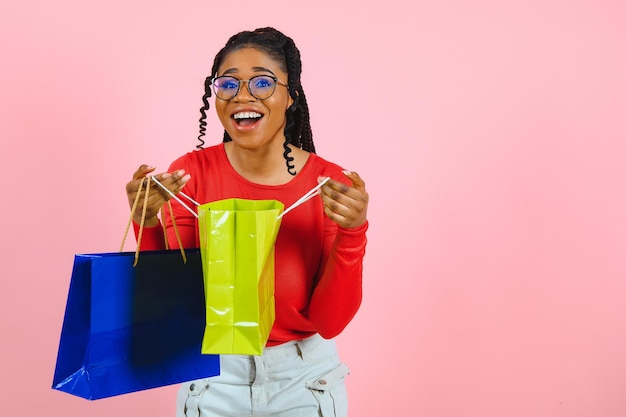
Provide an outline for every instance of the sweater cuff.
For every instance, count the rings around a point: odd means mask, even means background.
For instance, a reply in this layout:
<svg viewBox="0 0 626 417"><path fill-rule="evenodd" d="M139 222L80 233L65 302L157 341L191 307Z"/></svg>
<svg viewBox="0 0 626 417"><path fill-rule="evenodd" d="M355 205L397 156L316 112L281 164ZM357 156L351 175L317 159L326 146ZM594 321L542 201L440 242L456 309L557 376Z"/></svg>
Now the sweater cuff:
<svg viewBox="0 0 626 417"><path fill-rule="evenodd" d="M364 224L354 228L346 228L338 227L338 231L335 243L341 246L347 246L351 247L358 246L365 246L366 240L366 232L369 226L369 222L366 220Z"/></svg>
<svg viewBox="0 0 626 417"><path fill-rule="evenodd" d="M365 233L368 229L369 227L369 223L367 219L363 224L354 228L348 228L338 227L338 229L339 233L345 235L358 237L359 236L365 235Z"/></svg>

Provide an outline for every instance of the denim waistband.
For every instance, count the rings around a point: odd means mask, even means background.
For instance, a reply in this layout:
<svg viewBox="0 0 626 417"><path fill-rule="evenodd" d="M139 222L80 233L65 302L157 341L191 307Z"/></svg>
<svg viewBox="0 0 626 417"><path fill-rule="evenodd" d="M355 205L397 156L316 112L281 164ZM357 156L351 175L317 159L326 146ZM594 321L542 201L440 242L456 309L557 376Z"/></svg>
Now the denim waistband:
<svg viewBox="0 0 626 417"><path fill-rule="evenodd" d="M270 362L294 355L305 357L309 357L312 359L324 357L326 358L336 356L337 352L334 340L330 339L325 339L318 334L317 334L301 340L295 340L278 345L265 348L262 356L264 360Z"/></svg>

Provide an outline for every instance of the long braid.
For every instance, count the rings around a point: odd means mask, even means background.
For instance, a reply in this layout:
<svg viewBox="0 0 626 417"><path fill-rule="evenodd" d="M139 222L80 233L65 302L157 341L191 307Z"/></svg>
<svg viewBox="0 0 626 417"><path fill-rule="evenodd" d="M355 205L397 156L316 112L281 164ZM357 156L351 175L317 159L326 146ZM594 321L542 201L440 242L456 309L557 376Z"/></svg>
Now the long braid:
<svg viewBox="0 0 626 417"><path fill-rule="evenodd" d="M301 90L300 77L301 69L299 53L293 42L289 39L283 44L284 58L288 77L289 93L293 101L292 105L286 110L286 122L284 131L285 141L283 144L284 151L283 156L285 159L288 172L292 175L296 175L295 166L293 163L294 158L290 156L291 150L289 143L301 149L300 134L300 118L301 109L299 106L300 99L299 94Z"/></svg>
<svg viewBox="0 0 626 417"><path fill-rule="evenodd" d="M293 40L274 28L268 27L249 31L241 32L231 37L226 44L218 53L215 58L210 76L205 81L205 93L203 97L204 106L200 110L202 115L200 119L199 149L203 148L204 142L203 137L206 131L206 112L209 108L208 98L211 97L211 85L224 58L231 52L247 47L251 47L267 54L279 63L282 69L288 76L288 91L294 103L286 110L286 122L284 132L285 137L283 158L285 158L287 169L290 174L295 175L295 168L289 145L295 146L309 152L315 153L315 147L313 142L309 111L305 95L300 82L301 70L301 63L300 54ZM223 142L232 140L225 130Z"/></svg>
<svg viewBox="0 0 626 417"><path fill-rule="evenodd" d="M195 147L198 149L202 149L205 143L204 138L206 131L206 118L207 114L206 113L210 107L208 100L211 96L211 87L210 89L211 81L211 77L207 77L204 82L205 88L205 93L202 98L204 104L202 108L200 109L201 117L199 120L199 134L198 139L200 143Z"/></svg>
<svg viewBox="0 0 626 417"><path fill-rule="evenodd" d="M195 147L198 149L203 149L205 142L203 138L206 132L206 124L207 111L211 108L208 99L212 96L211 85L214 78L215 78L220 64L226 54L226 46L216 55L211 73L211 75L206 78L204 84L204 94L202 98L204 106L200 109L201 117L199 120L199 134L198 139L200 143ZM223 141L226 142L232 140L225 130ZM230 43L234 37L231 37Z"/></svg>
<svg viewBox="0 0 626 417"><path fill-rule="evenodd" d="M315 153L315 146L313 140L312 132L310 124L310 114L308 108L308 104L304 92L300 88L299 97L299 106L301 110L298 115L299 115L299 132L300 136L299 140L301 148L311 153Z"/></svg>

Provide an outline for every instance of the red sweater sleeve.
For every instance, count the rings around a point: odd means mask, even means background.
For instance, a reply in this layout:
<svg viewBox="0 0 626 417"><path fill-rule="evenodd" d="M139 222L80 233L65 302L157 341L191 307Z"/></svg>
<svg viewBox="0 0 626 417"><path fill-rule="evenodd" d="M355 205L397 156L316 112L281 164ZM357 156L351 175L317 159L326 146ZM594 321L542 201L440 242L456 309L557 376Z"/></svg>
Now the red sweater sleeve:
<svg viewBox="0 0 626 417"><path fill-rule="evenodd" d="M142 233L140 247L140 251L151 250L161 250L166 249L164 231L161 222L158 225L150 227L144 227ZM192 222L190 227L189 223L194 220L185 219L183 222L177 219L177 226L184 249L197 248L195 236L196 235ZM172 225L171 218L168 214L167 221L167 236L170 249L178 249L180 246ZM133 226L136 240L138 241L139 235L139 225L133 221ZM179 222L184 224L179 224Z"/></svg>
<svg viewBox="0 0 626 417"><path fill-rule="evenodd" d="M361 226L353 229L338 228L337 233L328 243L331 247L329 255L323 268L323 273L314 290L309 306L308 318L321 336L325 338L332 338L341 333L357 312L360 306L362 298L362 274L366 243L366 231L368 227L368 221Z"/></svg>
<svg viewBox="0 0 626 417"><path fill-rule="evenodd" d="M164 231L162 225L159 223L158 225L150 227L143 227L141 238L140 247L140 251L153 250L160 250L165 249ZM138 241L140 229L138 224L133 221L132 223L136 240Z"/></svg>

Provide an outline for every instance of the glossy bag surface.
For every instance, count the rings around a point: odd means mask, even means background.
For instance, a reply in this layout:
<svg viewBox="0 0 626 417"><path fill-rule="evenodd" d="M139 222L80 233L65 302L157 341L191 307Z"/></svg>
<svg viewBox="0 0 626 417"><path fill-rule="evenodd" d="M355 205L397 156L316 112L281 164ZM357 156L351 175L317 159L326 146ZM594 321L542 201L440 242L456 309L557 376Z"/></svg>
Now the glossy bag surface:
<svg viewBox="0 0 626 417"><path fill-rule="evenodd" d="M206 309L206 325L201 352L209 354L242 354L261 355L275 319L274 280L274 246L281 221L278 216L284 209L283 203L273 200L226 199L202 205L198 208Z"/></svg>
<svg viewBox="0 0 626 417"><path fill-rule="evenodd" d="M182 263L180 251L154 251L142 252L137 266L133 267L134 253L126 252L75 255L72 274L53 381L54 389L92 400L178 383L219 374L219 356L201 354L201 344L205 326L205 307L200 253L197 249L187 251L187 264Z"/></svg>

